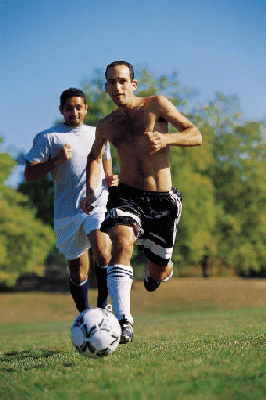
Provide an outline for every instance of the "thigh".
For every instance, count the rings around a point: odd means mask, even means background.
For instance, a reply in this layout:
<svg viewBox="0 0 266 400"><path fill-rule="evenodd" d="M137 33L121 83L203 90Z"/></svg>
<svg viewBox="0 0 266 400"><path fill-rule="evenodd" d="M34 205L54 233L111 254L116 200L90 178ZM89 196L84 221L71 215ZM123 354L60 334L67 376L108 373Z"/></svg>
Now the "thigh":
<svg viewBox="0 0 266 400"><path fill-rule="evenodd" d="M109 197L107 207L108 212L107 213L104 221L101 226L101 230L104 232L109 232L113 228L119 225L125 226L129 226L133 227L136 235L140 236L142 230L141 223L141 212L140 208L138 204L138 198L136 195L136 190L127 186L128 185L121 184L117 187L111 187L109 190Z"/></svg>

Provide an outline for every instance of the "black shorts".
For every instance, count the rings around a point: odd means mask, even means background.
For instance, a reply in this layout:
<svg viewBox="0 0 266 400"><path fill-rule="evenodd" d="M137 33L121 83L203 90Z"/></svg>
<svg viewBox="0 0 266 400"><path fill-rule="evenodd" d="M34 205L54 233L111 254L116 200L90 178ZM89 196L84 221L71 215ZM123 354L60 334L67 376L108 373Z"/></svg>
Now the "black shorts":
<svg viewBox="0 0 266 400"><path fill-rule="evenodd" d="M110 187L108 200L106 217L101 226L102 232L107 232L110 228L120 224L127 224L137 226L137 236L144 248L144 252L147 258L152 262L161 266L166 266L171 259L173 251L173 247L176 235L176 231L177 225L181 216L182 206L182 200L181 193L175 188L168 192L163 192L143 191L120 183L117 187Z"/></svg>

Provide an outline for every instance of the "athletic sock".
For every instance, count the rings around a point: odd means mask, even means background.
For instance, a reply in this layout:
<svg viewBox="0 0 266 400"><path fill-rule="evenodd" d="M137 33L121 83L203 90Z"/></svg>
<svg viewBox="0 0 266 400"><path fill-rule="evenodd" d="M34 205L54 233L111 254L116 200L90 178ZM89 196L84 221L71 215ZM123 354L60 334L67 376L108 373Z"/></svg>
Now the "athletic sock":
<svg viewBox="0 0 266 400"><path fill-rule="evenodd" d="M107 305L108 296L107 277L107 266L100 266L96 261L95 263L95 272L97 280L98 291L97 302L97 307L101 308L105 308Z"/></svg>
<svg viewBox="0 0 266 400"><path fill-rule="evenodd" d="M118 320L124 319L128 320L133 325L133 318L130 312L130 295L133 279L133 269L131 266L117 265L112 266L108 266L107 271L107 283L110 296L111 297L113 310L115 315Z"/></svg>
<svg viewBox="0 0 266 400"><path fill-rule="evenodd" d="M70 288L70 292L74 301L79 312L81 312L86 309L90 308L87 295L88 291L88 279L85 280L79 284L76 283L72 281L71 277L69 277Z"/></svg>

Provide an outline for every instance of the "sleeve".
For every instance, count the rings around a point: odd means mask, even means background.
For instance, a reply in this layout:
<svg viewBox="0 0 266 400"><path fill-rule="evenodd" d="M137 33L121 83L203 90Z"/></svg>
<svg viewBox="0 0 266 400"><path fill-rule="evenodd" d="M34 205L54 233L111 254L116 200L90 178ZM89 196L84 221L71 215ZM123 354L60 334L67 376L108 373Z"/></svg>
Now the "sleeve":
<svg viewBox="0 0 266 400"><path fill-rule="evenodd" d="M107 143L104 150L102 159L105 160L109 160L113 157L111 157L110 145L108 141Z"/></svg>
<svg viewBox="0 0 266 400"><path fill-rule="evenodd" d="M42 134L37 134L33 141L33 146L30 151L29 151L25 157L26 160L30 162L45 162L49 160L51 155L51 148L48 139Z"/></svg>

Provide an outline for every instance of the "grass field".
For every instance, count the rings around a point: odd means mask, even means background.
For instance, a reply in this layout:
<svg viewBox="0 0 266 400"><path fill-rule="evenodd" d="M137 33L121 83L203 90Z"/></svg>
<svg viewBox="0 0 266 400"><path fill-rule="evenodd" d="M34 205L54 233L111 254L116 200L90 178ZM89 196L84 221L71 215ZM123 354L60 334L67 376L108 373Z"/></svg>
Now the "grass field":
<svg viewBox="0 0 266 400"><path fill-rule="evenodd" d="M121 346L111 356L95 360L80 356L73 348L69 337L71 324L77 314L69 294L27 293L16 294L12 293L0 295L0 353L1 357L0 370L0 400L18 399L61 400L94 400L98 399L137 400L160 399L167 400L266 399L266 281L261 280L221 279L172 279L155 293L146 293L140 282L134 283L132 294L132 307L134 318L134 343ZM95 306L96 291L90 291L91 306Z"/></svg>

